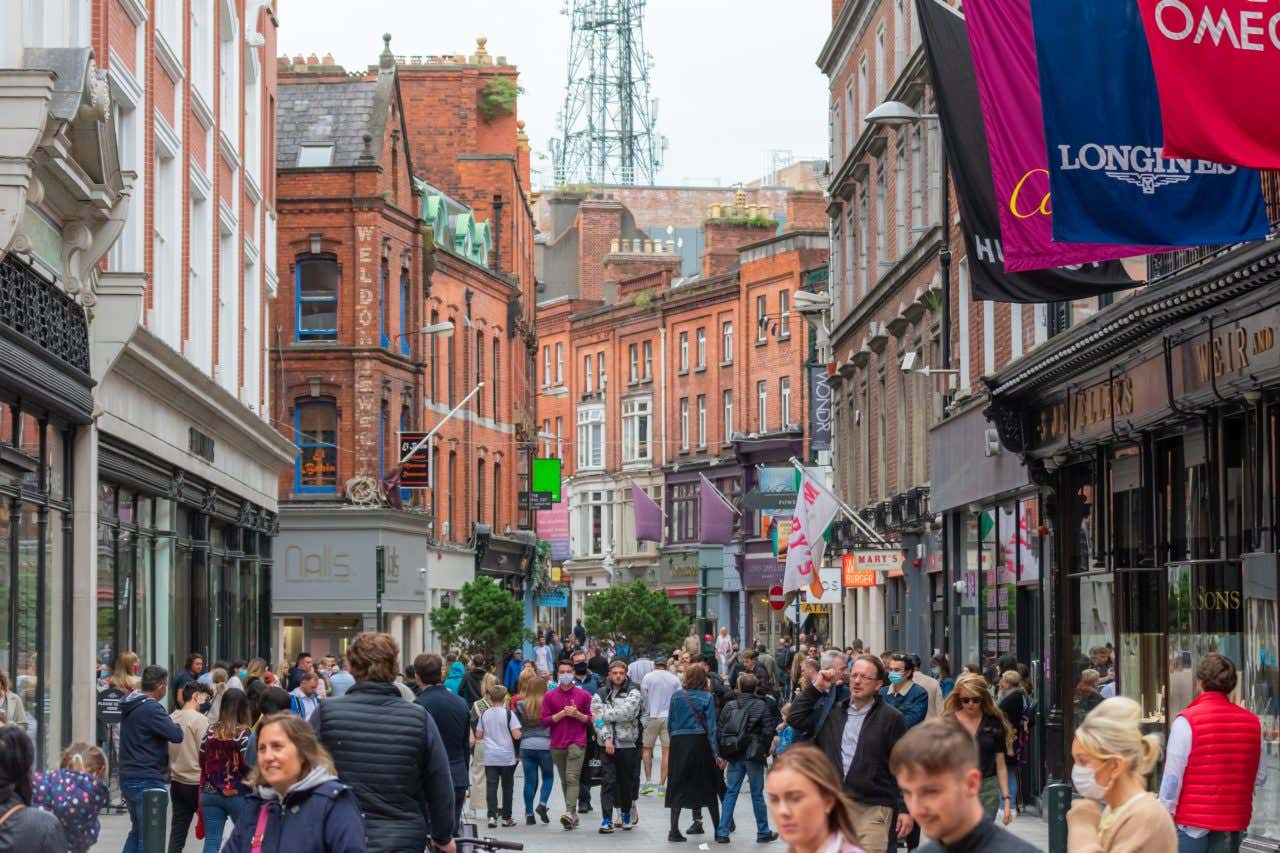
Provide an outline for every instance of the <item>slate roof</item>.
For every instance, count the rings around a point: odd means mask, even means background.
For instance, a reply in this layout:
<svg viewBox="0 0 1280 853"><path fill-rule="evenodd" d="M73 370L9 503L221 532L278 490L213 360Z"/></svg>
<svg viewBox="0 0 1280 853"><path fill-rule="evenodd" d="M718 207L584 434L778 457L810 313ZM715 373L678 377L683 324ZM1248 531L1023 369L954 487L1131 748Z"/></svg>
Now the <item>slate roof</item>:
<svg viewBox="0 0 1280 853"><path fill-rule="evenodd" d="M372 133L371 116L378 84L376 80L355 80L341 83L301 82L278 86L277 129L277 169L296 169L300 145L332 143L335 147L331 165L335 167L351 167L364 152L364 133ZM382 140L376 137L372 142L374 156L378 156Z"/></svg>

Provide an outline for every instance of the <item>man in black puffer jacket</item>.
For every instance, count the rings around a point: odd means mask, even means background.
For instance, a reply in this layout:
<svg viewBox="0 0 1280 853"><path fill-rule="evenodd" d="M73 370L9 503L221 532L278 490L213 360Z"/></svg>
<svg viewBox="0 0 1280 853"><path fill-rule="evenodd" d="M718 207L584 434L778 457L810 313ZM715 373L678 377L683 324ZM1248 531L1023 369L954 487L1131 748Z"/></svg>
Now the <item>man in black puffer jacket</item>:
<svg viewBox="0 0 1280 853"><path fill-rule="evenodd" d="M397 853L423 850L431 839L445 853L454 853L454 793L448 755L435 723L424 707L405 700L393 682L398 670L399 649L395 640L386 633L361 633L353 640L348 653L349 669L357 681L344 696L323 701L310 720L319 739L333 757L339 778L354 789L365 821L366 840L370 853Z"/></svg>

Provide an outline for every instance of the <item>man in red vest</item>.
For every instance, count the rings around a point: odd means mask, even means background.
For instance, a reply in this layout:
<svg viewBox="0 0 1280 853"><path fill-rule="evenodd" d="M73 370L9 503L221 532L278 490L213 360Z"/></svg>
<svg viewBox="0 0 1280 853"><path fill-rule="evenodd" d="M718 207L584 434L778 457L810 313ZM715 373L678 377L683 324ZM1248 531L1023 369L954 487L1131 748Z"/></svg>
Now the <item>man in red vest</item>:
<svg viewBox="0 0 1280 853"><path fill-rule="evenodd" d="M1266 765L1261 760L1261 722L1256 715L1229 700L1228 694L1237 686L1237 671L1230 659L1213 651L1201 657L1195 672L1200 693L1172 723L1166 754L1166 760L1159 798L1174 817L1179 843L1179 853L1206 853L1210 850L1238 851L1251 818L1253 789L1266 783Z"/></svg>

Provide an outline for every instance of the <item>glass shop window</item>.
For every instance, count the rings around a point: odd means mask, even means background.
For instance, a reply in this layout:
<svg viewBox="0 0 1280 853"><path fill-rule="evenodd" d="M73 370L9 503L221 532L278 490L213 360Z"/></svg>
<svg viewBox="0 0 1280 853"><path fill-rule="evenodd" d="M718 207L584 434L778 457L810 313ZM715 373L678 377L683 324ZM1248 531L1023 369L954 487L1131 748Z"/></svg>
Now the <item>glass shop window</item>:
<svg viewBox="0 0 1280 853"><path fill-rule="evenodd" d="M1114 448L1108 452L1107 492L1110 527L1110 543L1113 568L1120 569L1154 566L1154 560L1150 545L1151 538L1148 534L1148 501L1143 490L1143 459L1139 446L1132 445Z"/></svg>
<svg viewBox="0 0 1280 853"><path fill-rule="evenodd" d="M1224 515L1227 558L1236 558L1245 553L1257 550L1260 546L1261 521L1259 510L1261 502L1258 497L1262 472L1257 462L1261 457L1252 413L1243 413L1221 420L1221 438L1223 474L1223 495L1222 510Z"/></svg>
<svg viewBox="0 0 1280 853"><path fill-rule="evenodd" d="M1164 573L1153 570L1116 572L1120 595L1119 689L1117 693L1138 702L1142 710L1142 724L1145 732L1164 732L1166 693L1164 666L1167 655L1165 628L1163 624Z"/></svg>

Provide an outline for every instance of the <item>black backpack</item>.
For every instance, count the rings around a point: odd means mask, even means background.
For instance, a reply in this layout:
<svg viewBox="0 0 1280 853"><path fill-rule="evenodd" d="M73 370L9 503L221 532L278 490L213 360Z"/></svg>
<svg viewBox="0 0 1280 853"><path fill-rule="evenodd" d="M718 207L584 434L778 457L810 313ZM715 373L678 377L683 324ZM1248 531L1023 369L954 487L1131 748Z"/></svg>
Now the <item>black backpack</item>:
<svg viewBox="0 0 1280 853"><path fill-rule="evenodd" d="M748 710L738 700L727 703L721 714L722 723L718 730L717 743L721 758L728 760L743 760L751 744L748 730Z"/></svg>

